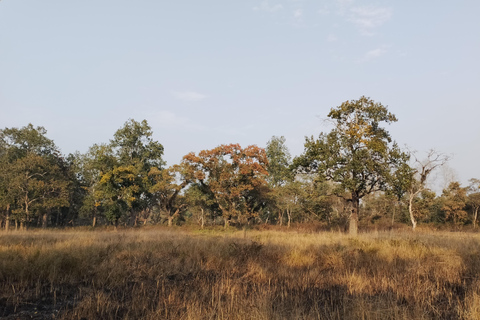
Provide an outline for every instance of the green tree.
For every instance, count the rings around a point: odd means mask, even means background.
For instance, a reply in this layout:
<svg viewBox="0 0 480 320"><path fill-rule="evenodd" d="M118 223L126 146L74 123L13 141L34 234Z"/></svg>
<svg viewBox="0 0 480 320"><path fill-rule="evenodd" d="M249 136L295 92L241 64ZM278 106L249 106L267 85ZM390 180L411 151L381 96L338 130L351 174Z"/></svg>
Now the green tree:
<svg viewBox="0 0 480 320"><path fill-rule="evenodd" d="M140 122L130 119L120 129L115 132L114 137L109 144L93 145L85 157L83 178L87 183L88 195L84 204L84 210L102 210L107 220L117 226L121 218L128 218L131 224L136 224L139 212L146 209L151 201L152 194L150 189L154 183L153 176L149 174L152 169L162 170L165 163L162 158L163 154L163 146L152 138L153 133L146 120Z"/></svg>
<svg viewBox="0 0 480 320"><path fill-rule="evenodd" d="M287 224L289 228L291 223L292 209L298 201L298 197L295 191L297 191L296 185L289 185L293 183L293 175L290 169L291 163L291 155L285 143L285 139L282 135L281 137L273 136L268 142L266 148L266 154L268 161L267 169L268 173L267 181L272 189L272 196L276 205L271 208L278 213L277 221L280 226L283 225L284 215L286 214L288 219Z"/></svg>
<svg viewBox="0 0 480 320"><path fill-rule="evenodd" d="M281 137L273 136L268 142L265 150L268 160L268 168L267 166L268 175L267 180L273 188L284 185L288 182L292 180L292 171L290 170L291 160L291 156L289 150L285 144L286 140L282 135Z"/></svg>
<svg viewBox="0 0 480 320"><path fill-rule="evenodd" d="M332 108L328 116L335 126L329 133L321 133L318 139L306 138L304 153L293 161L297 171L318 174L321 178L333 181L339 184L338 195L343 196L343 190L349 191L349 200L352 205L352 211L350 217L350 233L356 236L358 228L358 217L360 200L365 196L373 192L387 189L393 173L401 164L408 160L408 155L400 150L396 144L392 142L389 132L379 125L383 122L390 123L397 121L396 117L384 106L362 95L359 100L346 101L336 108Z"/></svg>
<svg viewBox="0 0 480 320"><path fill-rule="evenodd" d="M14 216L15 220L20 221L21 229L42 213L43 228L47 226L49 213L69 205L68 200L70 183L69 179L68 168L52 140L46 138L46 130L42 127L35 127L31 124L22 128L6 128L0 131L0 164L2 168L1 181L0 201L7 213L7 220L10 220L10 211Z"/></svg>
<svg viewBox="0 0 480 320"><path fill-rule="evenodd" d="M161 170L156 167L152 168L149 173L149 176L153 183L150 188L149 192L152 194L154 201L158 207L162 216L164 216L168 223L168 226L173 226L173 219L180 217L181 212L186 208L187 204L185 203L180 203L178 200L180 193L185 187L187 187L193 177L190 176L188 171L184 165L173 165L171 167Z"/></svg>
<svg viewBox="0 0 480 320"><path fill-rule="evenodd" d="M467 215L465 208L467 200L467 188L462 188L459 182L454 181L450 183L446 189L444 189L442 194L443 202L442 210L445 214L445 221L449 220L453 221L454 225L465 222Z"/></svg>
<svg viewBox="0 0 480 320"><path fill-rule="evenodd" d="M470 208L471 208L473 215L472 219L473 227L476 228L477 224L478 212L480 208L480 180L475 178L473 178L469 180L470 184L467 189L467 198L468 196L467 203Z"/></svg>
<svg viewBox="0 0 480 320"><path fill-rule="evenodd" d="M188 210L191 214L197 220L203 230L206 223L206 219L210 218L213 222L217 216L221 216L221 212L215 200L210 193L203 188L201 184L197 183L193 183L185 192L185 199L188 206Z"/></svg>

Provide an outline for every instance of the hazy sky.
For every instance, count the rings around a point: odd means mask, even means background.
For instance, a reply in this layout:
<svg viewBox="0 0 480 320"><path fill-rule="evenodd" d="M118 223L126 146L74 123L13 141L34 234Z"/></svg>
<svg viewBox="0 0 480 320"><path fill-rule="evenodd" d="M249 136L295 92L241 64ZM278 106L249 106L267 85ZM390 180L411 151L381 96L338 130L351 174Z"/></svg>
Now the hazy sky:
<svg viewBox="0 0 480 320"><path fill-rule="evenodd" d="M263 147L273 135L285 136L292 155L299 155L303 150L304 137L330 130L323 121L331 108L364 95L387 106L400 120L388 128L396 141L422 153L432 148L454 156L449 165L464 184L472 177L480 178L480 18L480 0L365 1L361 0L179 0L173 1L155 0L81 0L2 0L0 4L0 128L25 126L29 123L44 127L63 153L84 152L95 143L107 142L129 117L139 121L146 119L153 129L155 139L164 145L167 164L179 163L183 155L227 143L254 144Z"/></svg>

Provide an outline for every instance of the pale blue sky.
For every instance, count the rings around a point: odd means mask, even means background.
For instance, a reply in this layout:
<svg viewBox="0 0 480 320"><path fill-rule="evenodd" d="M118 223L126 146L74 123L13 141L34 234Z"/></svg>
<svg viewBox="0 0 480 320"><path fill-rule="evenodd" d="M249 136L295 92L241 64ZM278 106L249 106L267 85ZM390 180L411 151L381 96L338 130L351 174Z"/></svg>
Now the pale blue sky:
<svg viewBox="0 0 480 320"><path fill-rule="evenodd" d="M226 143L255 144L263 148L272 135L284 135L293 156L302 153L304 137L328 130L322 121L332 107L364 95L386 105L400 120L388 128L396 141L420 152L433 148L454 156L450 164L463 184L471 177L479 178L480 106L480 0L371 1L367 0L215 0L152 1L96 0L71 1L59 0L2 0L0 4L0 127L19 127L31 123L45 127L63 153L84 152L95 143L107 142L128 118L148 121L154 132L154 137L164 145L168 165L180 162L183 155Z"/></svg>

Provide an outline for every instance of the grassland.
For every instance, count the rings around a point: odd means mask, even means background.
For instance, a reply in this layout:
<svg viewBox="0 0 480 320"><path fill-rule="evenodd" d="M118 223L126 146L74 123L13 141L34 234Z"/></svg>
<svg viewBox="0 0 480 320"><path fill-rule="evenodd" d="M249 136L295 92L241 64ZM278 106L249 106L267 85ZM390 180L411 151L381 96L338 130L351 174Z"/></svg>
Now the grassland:
<svg viewBox="0 0 480 320"><path fill-rule="evenodd" d="M243 232L212 230L203 231L156 228L112 231L106 230L37 231L0 233L0 318L11 319L280 319L480 319L480 235L472 233L430 232L380 232L361 234L355 239L340 233L303 233L296 231L253 231Z"/></svg>

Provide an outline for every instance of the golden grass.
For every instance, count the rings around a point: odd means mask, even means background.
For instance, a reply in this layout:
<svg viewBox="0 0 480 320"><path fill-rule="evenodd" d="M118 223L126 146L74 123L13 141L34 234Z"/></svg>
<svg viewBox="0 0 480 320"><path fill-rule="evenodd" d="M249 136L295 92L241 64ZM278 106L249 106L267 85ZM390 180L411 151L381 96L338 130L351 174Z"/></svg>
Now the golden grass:
<svg viewBox="0 0 480 320"><path fill-rule="evenodd" d="M310 233L271 231L231 232L153 228L112 232L107 230L33 231L0 234L0 318L75 319L480 319L480 234L438 232L377 232L352 238L338 232Z"/></svg>

